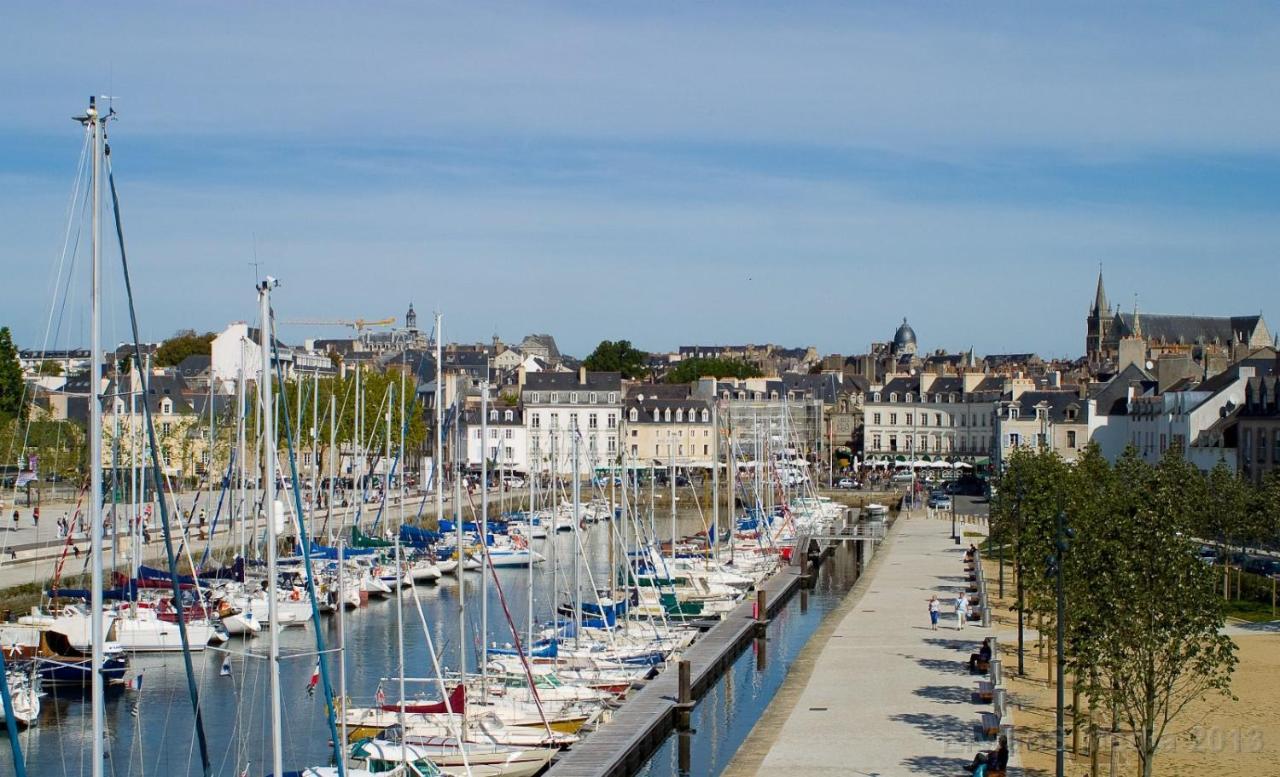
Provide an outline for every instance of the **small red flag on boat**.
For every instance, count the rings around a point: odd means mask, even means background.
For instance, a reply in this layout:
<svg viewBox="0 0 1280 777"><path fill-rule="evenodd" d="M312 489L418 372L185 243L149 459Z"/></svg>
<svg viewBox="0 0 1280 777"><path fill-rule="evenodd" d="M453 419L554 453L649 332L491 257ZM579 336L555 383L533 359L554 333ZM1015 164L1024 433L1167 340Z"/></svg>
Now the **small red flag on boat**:
<svg viewBox="0 0 1280 777"><path fill-rule="evenodd" d="M313 695L320 678L320 668L319 659L317 662L310 677L307 688L308 695Z"/></svg>

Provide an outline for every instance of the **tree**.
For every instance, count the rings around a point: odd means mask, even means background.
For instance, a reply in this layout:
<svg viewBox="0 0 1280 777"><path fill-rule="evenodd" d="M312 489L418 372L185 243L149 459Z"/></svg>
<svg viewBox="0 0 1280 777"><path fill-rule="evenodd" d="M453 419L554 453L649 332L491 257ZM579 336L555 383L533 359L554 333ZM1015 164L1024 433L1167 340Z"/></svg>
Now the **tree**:
<svg viewBox="0 0 1280 777"><path fill-rule="evenodd" d="M748 378L761 376L762 372L758 366L741 360L721 358L694 358L681 360L667 375L667 381L674 384L689 383L706 376L721 378Z"/></svg>
<svg viewBox="0 0 1280 777"><path fill-rule="evenodd" d="M160 345L154 356L154 364L161 367L170 366L176 366L189 356L196 355L211 355L211 344L216 335L211 332L201 335L197 334L194 330L181 330Z"/></svg>
<svg viewBox="0 0 1280 777"><path fill-rule="evenodd" d="M25 387L22 370L9 328L4 326L0 330L0 415L18 418L25 421L26 413Z"/></svg>
<svg viewBox="0 0 1280 777"><path fill-rule="evenodd" d="M37 370L37 374L43 376L50 376L54 377L64 375L64 370L62 364L54 360L46 360L41 362Z"/></svg>
<svg viewBox="0 0 1280 777"><path fill-rule="evenodd" d="M648 354L633 347L630 341L625 339L616 341L605 340L600 342L594 351L582 362L588 371L607 372L620 372L624 378L635 379L643 377L647 371Z"/></svg>
<svg viewBox="0 0 1280 777"><path fill-rule="evenodd" d="M1158 749L1170 725L1190 703L1214 691L1230 696L1229 679L1237 661L1233 640L1219 631L1224 623L1223 602L1216 596L1213 571L1196 558L1193 530L1195 514L1208 506L1202 475L1185 460L1181 446L1171 446L1157 467L1149 466L1130 450L1116 464L1113 488L1107 498L1110 541L1094 546L1088 589L1094 605L1083 608L1093 621L1088 630L1088 651L1103 680L1088 689L1092 701L1110 706L1130 731L1144 777L1150 777Z"/></svg>

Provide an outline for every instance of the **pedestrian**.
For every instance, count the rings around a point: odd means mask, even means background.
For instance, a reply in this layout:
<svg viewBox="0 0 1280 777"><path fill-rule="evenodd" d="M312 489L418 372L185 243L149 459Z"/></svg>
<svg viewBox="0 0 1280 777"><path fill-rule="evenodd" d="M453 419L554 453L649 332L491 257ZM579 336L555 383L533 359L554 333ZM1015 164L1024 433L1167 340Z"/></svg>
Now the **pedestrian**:
<svg viewBox="0 0 1280 777"><path fill-rule="evenodd" d="M199 526L202 527L205 525L206 519L206 511L202 508L199 514Z"/></svg>
<svg viewBox="0 0 1280 777"><path fill-rule="evenodd" d="M941 607L942 606L936 595L931 596L928 605L929 614L931 623L931 630L937 630Z"/></svg>
<svg viewBox="0 0 1280 777"><path fill-rule="evenodd" d="M79 560L80 554L79 549L77 545L73 543L72 548L75 558Z"/></svg>
<svg viewBox="0 0 1280 777"><path fill-rule="evenodd" d="M954 604L955 612L957 620L957 629L963 631L967 617L968 603L965 594L962 592L957 594Z"/></svg>
<svg viewBox="0 0 1280 777"><path fill-rule="evenodd" d="M14 530L17 530L19 523L19 510L15 508L12 514L13 526Z"/></svg>
<svg viewBox="0 0 1280 777"><path fill-rule="evenodd" d="M33 522L33 526L38 527L39 515L39 506L36 506L33 510L32 514Z"/></svg>

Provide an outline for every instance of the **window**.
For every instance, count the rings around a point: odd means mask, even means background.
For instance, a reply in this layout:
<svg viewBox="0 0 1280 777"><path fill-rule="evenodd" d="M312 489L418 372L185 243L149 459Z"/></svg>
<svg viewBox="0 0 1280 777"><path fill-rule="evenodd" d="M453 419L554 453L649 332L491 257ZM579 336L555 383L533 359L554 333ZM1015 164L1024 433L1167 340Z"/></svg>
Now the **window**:
<svg viewBox="0 0 1280 777"><path fill-rule="evenodd" d="M1047 442L1045 433L1038 433L1037 436L1037 447L1042 448L1046 447Z"/></svg>
<svg viewBox="0 0 1280 777"><path fill-rule="evenodd" d="M1067 447L1073 449L1077 447L1076 442L1076 431L1072 430L1067 430Z"/></svg>
<svg viewBox="0 0 1280 777"><path fill-rule="evenodd" d="M701 410L701 419L702 423L709 423L709 411L705 408Z"/></svg>
<svg viewBox="0 0 1280 777"><path fill-rule="evenodd" d="M538 392L534 391L535 392L528 392L528 397L527 401L531 403L538 403L540 400L540 396Z"/></svg>
<svg viewBox="0 0 1280 777"><path fill-rule="evenodd" d="M677 446L677 455L679 456L683 456L684 454L684 448L683 444L681 444Z"/></svg>
<svg viewBox="0 0 1280 777"><path fill-rule="evenodd" d="M631 408L628 415L629 421L634 423L638 421L638 410L635 408Z"/></svg>
<svg viewBox="0 0 1280 777"><path fill-rule="evenodd" d="M164 399L161 403L161 414L172 414L172 401L169 399Z"/></svg>
<svg viewBox="0 0 1280 777"><path fill-rule="evenodd" d="M672 412L670 408L666 408L665 413L665 422L671 423L672 419Z"/></svg>
<svg viewBox="0 0 1280 777"><path fill-rule="evenodd" d="M1274 443L1272 457L1272 462L1275 464L1280 464L1280 429L1277 429L1274 433Z"/></svg>
<svg viewBox="0 0 1280 777"><path fill-rule="evenodd" d="M880 450L882 441L880 433L875 433L872 440L873 444L872 446L873 450Z"/></svg>
<svg viewBox="0 0 1280 777"><path fill-rule="evenodd" d="M597 417L597 413L590 413L588 416L588 428L593 430L598 428Z"/></svg>
<svg viewBox="0 0 1280 777"><path fill-rule="evenodd" d="M617 404L617 392L611 392L608 396L608 404Z"/></svg>
<svg viewBox="0 0 1280 777"><path fill-rule="evenodd" d="M616 414L611 412L606 414L606 425L608 429L612 429L616 428Z"/></svg>
<svg viewBox="0 0 1280 777"><path fill-rule="evenodd" d="M554 412L549 414L550 427L554 430L559 428L558 417L558 413Z"/></svg>
<svg viewBox="0 0 1280 777"><path fill-rule="evenodd" d="M607 439L607 449L608 453L612 454L616 452L617 442L615 436L611 435Z"/></svg>
<svg viewBox="0 0 1280 777"><path fill-rule="evenodd" d="M881 413L873 413L873 423L877 425L881 424Z"/></svg>
<svg viewBox="0 0 1280 777"><path fill-rule="evenodd" d="M596 392L590 392L589 397L589 404L597 404L597 396Z"/></svg>
<svg viewBox="0 0 1280 777"><path fill-rule="evenodd" d="M510 440L513 436L513 432L511 428L504 429L504 439Z"/></svg>
<svg viewBox="0 0 1280 777"><path fill-rule="evenodd" d="M684 418L684 413L683 408L677 408L675 416L675 421L678 423L683 422Z"/></svg>
<svg viewBox="0 0 1280 777"><path fill-rule="evenodd" d="M1015 406L1009 406L1009 417L1011 420L1015 420L1019 418L1019 408Z"/></svg>
<svg viewBox="0 0 1280 777"><path fill-rule="evenodd" d="M910 413L905 415L905 424L909 426L914 425L914 415Z"/></svg>
<svg viewBox="0 0 1280 777"><path fill-rule="evenodd" d="M478 440L481 438L481 429L477 428L473 430L472 438Z"/></svg>
<svg viewBox="0 0 1280 777"><path fill-rule="evenodd" d="M569 413L569 428L572 430L578 430L578 413Z"/></svg>
<svg viewBox="0 0 1280 777"><path fill-rule="evenodd" d="M506 446L504 450L505 451L504 455L507 462L513 460L513 448L510 446Z"/></svg>
<svg viewBox="0 0 1280 777"><path fill-rule="evenodd" d="M889 446L889 451L898 451L898 442L896 434L890 434L888 438Z"/></svg>
<svg viewBox="0 0 1280 777"><path fill-rule="evenodd" d="M654 456L657 457L661 455L660 450L661 446L659 444L655 444L654 447Z"/></svg>
<svg viewBox="0 0 1280 777"><path fill-rule="evenodd" d="M929 418L927 413L921 413L920 417L920 421L922 426L928 426Z"/></svg>
<svg viewBox="0 0 1280 777"><path fill-rule="evenodd" d="M638 448L636 444L631 445L630 453L632 457L638 456Z"/></svg>
<svg viewBox="0 0 1280 777"><path fill-rule="evenodd" d="M498 412L495 408L495 410L490 410L489 415L489 421L498 421Z"/></svg>
<svg viewBox="0 0 1280 777"><path fill-rule="evenodd" d="M551 392L550 395L550 400L549 398L550 403L554 404L559 402L559 396L558 392Z"/></svg>
<svg viewBox="0 0 1280 777"><path fill-rule="evenodd" d="M514 421L514 412L510 410L506 410L504 414L504 420L509 421Z"/></svg>
<svg viewBox="0 0 1280 777"><path fill-rule="evenodd" d="M881 401L881 396L880 392L875 392L873 395L873 401L877 403Z"/></svg>
<svg viewBox="0 0 1280 777"><path fill-rule="evenodd" d="M896 413L889 413L889 425L897 425L898 422Z"/></svg>
<svg viewBox="0 0 1280 777"><path fill-rule="evenodd" d="M943 426L943 415L940 413L935 413L935 426Z"/></svg>
<svg viewBox="0 0 1280 777"><path fill-rule="evenodd" d="M170 434L171 428L171 423L167 421L161 423L161 432L164 436Z"/></svg>
<svg viewBox="0 0 1280 777"><path fill-rule="evenodd" d="M498 430L495 428L491 428L487 431L489 431L489 439L497 439L498 435Z"/></svg>
<svg viewBox="0 0 1280 777"><path fill-rule="evenodd" d="M531 428L536 429L541 428L541 414L534 412L531 417Z"/></svg>
<svg viewBox="0 0 1280 777"><path fill-rule="evenodd" d="M897 396L896 392L891 392L889 396L889 403L893 403L897 401Z"/></svg>
<svg viewBox="0 0 1280 777"><path fill-rule="evenodd" d="M632 428L631 432L631 436L634 437L638 436L638 430Z"/></svg>
<svg viewBox="0 0 1280 777"><path fill-rule="evenodd" d="M569 402L572 404L576 404L578 401L578 392L570 392L569 397Z"/></svg>

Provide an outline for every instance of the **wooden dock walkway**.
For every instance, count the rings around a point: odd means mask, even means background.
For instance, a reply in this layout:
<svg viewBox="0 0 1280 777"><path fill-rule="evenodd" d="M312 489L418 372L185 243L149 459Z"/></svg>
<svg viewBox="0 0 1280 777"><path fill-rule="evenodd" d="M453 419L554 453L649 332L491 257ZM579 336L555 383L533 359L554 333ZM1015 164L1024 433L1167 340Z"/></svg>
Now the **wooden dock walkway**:
<svg viewBox="0 0 1280 777"><path fill-rule="evenodd" d="M562 755L546 773L546 777L619 777L636 772L662 742L674 724L673 717L678 696L677 673L672 663L626 702L606 724ZM750 595L723 619L704 634L680 656L690 662L692 695L695 700L701 697L710 686L737 657L741 648L754 636L756 598ZM801 569L795 566L784 566L760 586L766 592L768 617L783 606L800 585Z"/></svg>

